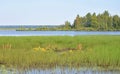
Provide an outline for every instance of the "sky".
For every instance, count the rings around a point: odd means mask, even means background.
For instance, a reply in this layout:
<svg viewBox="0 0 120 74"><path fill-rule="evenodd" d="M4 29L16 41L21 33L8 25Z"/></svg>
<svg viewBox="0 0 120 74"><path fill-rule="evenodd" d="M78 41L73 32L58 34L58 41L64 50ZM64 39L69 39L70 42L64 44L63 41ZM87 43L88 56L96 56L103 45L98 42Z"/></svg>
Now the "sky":
<svg viewBox="0 0 120 74"><path fill-rule="evenodd" d="M77 14L79 14L81 16L85 16L88 12L93 13L93 12L98 13L96 14L103 13L106 9L111 15L115 15L116 14L120 16L120 0L0 0L0 25L59 25L64 24L64 22L68 20L68 22L69 20L72 24Z"/></svg>

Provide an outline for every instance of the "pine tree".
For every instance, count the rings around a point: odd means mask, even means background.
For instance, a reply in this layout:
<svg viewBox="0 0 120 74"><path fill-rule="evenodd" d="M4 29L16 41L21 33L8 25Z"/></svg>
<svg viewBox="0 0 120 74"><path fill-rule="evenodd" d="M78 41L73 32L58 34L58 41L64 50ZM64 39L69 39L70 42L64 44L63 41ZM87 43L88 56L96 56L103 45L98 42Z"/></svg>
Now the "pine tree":
<svg viewBox="0 0 120 74"><path fill-rule="evenodd" d="M74 21L73 27L76 29L80 29L81 25L81 19L79 15L77 15L76 19Z"/></svg>
<svg viewBox="0 0 120 74"><path fill-rule="evenodd" d="M91 19L92 21L91 13L87 13L86 18L86 22L85 26L87 27L91 27Z"/></svg>
<svg viewBox="0 0 120 74"><path fill-rule="evenodd" d="M95 28L96 30L98 27L98 22L97 18L96 13L93 13L92 17L91 18L91 27Z"/></svg>

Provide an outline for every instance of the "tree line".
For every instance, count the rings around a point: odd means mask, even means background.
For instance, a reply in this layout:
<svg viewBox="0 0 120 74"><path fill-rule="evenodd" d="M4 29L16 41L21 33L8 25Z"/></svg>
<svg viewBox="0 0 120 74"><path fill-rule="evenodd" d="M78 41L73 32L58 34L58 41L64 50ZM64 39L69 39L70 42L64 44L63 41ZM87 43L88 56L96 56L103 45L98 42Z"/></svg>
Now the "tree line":
<svg viewBox="0 0 120 74"><path fill-rule="evenodd" d="M19 30L25 31L23 30L33 30L35 31L44 30L42 31L46 30L50 31L63 30L61 31L66 30L67 30L71 31L69 30L78 31L120 31L120 17L117 15L113 15L112 17L108 11L105 11L101 14L96 15L96 13L90 14L92 13L87 13L86 15L82 17L79 15L77 15L72 24L68 21L65 21L64 25L63 23L62 25L49 27L50 26L45 26L34 28L24 28L24 26L21 27L16 30L20 31Z"/></svg>
<svg viewBox="0 0 120 74"><path fill-rule="evenodd" d="M87 13L86 15L82 17L79 15L78 14L74 20L73 24L72 24L68 21L65 22L64 26L61 27L65 30L83 30L87 31L85 30L90 31L88 30L93 31L116 31L120 30L120 17L117 15L115 15L111 16L108 11L105 11L101 14L96 15L96 13L90 14L92 13Z"/></svg>

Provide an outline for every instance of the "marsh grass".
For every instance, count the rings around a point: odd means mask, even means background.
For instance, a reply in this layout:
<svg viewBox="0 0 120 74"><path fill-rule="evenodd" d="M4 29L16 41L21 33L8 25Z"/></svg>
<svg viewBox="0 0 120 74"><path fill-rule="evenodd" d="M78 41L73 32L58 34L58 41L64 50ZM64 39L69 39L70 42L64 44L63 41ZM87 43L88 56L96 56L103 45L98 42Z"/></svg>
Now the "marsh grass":
<svg viewBox="0 0 120 74"><path fill-rule="evenodd" d="M120 36L73 36L75 37L67 36L36 36L38 37L32 36L34 37L0 37L0 64L3 65L10 67L10 66L24 68L36 68L62 66L76 67L87 66L94 66L107 67L111 67L115 68L116 67L120 67ZM7 47L3 47L3 45L5 46ZM59 51L56 51L57 50Z"/></svg>

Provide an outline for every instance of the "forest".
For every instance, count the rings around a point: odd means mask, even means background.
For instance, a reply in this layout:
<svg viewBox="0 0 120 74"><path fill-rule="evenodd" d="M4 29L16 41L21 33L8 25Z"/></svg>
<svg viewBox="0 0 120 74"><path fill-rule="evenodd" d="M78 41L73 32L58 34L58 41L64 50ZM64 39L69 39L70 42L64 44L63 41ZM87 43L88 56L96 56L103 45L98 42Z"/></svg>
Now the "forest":
<svg viewBox="0 0 120 74"><path fill-rule="evenodd" d="M72 25L69 21L66 21L64 25L64 26L66 30L72 30L70 29L77 30L89 30L104 31L111 31L115 30L116 31L120 30L120 17L117 15L111 16L108 11L105 11L101 14L96 15L96 13L90 14L92 13L87 13L86 15L82 17L79 15L77 15Z"/></svg>
<svg viewBox="0 0 120 74"><path fill-rule="evenodd" d="M32 30L37 31L41 30L45 31L43 30L54 31L58 30L63 31L72 31L70 30L75 31L120 31L120 17L117 15L113 15L113 16L107 11L102 12L104 13L98 14L94 13L90 14L92 13L88 13L84 16L80 16L79 13L74 20L74 22L72 23L68 22L70 21L65 21L65 23L61 25L49 27L50 26L45 26L39 27L39 26L36 28L26 28L23 26L21 26L18 30L17 28L18 32L20 30L24 31L25 30Z"/></svg>

